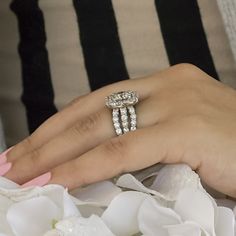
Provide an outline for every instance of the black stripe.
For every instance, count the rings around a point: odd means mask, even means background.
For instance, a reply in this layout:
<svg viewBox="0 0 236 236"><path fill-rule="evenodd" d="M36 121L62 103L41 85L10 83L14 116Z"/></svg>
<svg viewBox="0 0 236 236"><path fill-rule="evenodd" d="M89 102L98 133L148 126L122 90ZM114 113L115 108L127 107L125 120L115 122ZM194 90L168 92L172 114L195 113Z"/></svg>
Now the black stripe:
<svg viewBox="0 0 236 236"><path fill-rule="evenodd" d="M17 15L20 36L20 40L18 48L22 66L23 93L21 98L26 108L29 130L31 134L40 124L53 114L57 112L57 110L54 104L54 94L52 86L49 64L48 55L45 44L46 44L46 38L44 22L42 11L39 9L38 0L14 0L11 4L11 10Z"/></svg>
<svg viewBox="0 0 236 236"><path fill-rule="evenodd" d="M194 64L216 79L219 78L212 58L206 37L201 19L200 11L198 5L197 0L155 0L156 7L165 44L170 63L172 65L185 62Z"/></svg>
<svg viewBox="0 0 236 236"><path fill-rule="evenodd" d="M82 45L86 68L89 79L91 89L94 90L108 84L123 80L129 78L123 55L118 33L117 24L111 0L105 0L101 1L93 0L73 0L74 6L77 16L79 26L81 46Z"/></svg>

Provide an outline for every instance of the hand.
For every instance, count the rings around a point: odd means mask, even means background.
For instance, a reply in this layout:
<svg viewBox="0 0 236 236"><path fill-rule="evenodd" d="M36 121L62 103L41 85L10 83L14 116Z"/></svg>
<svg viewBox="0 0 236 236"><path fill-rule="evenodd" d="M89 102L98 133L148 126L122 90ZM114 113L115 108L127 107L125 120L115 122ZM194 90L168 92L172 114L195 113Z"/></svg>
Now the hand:
<svg viewBox="0 0 236 236"><path fill-rule="evenodd" d="M129 80L110 85L75 100L61 111L50 118L31 135L11 149L7 156L7 160L12 163L12 167L5 176L10 179L21 184L48 171L51 177L48 183L55 183L63 185L70 189L112 177L120 173L129 172L145 168L159 162L166 163L186 163L192 167L207 184L215 189L236 198L236 91L215 80L196 67L188 64L180 64L145 78ZM111 110L105 107L104 98L114 92L123 90L133 90L138 92L140 100L136 107L138 122L138 130L116 137L112 122Z"/></svg>

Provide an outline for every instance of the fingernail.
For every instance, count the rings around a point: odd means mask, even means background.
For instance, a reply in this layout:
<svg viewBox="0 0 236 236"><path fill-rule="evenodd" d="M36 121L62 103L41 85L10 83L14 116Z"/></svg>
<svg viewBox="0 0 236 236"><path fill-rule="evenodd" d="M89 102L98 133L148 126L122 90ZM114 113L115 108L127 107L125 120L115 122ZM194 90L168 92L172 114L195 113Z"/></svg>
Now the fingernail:
<svg viewBox="0 0 236 236"><path fill-rule="evenodd" d="M22 185L20 186L23 187L38 186L43 186L45 185L50 181L51 177L51 172L48 172L35 178L29 181Z"/></svg>
<svg viewBox="0 0 236 236"><path fill-rule="evenodd" d="M12 163L8 162L9 163L2 164L0 167L0 176L2 176L6 174L11 168L12 167Z"/></svg>
<svg viewBox="0 0 236 236"><path fill-rule="evenodd" d="M7 153L14 147L11 147L9 148L2 153L0 155L0 165L5 164L7 161L7 156L6 158Z"/></svg>

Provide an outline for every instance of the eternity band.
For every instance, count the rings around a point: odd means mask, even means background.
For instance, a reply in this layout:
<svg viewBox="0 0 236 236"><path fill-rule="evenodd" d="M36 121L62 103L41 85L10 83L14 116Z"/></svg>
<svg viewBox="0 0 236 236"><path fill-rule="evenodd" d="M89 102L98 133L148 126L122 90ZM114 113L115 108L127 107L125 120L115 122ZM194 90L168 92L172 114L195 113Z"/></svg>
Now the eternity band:
<svg viewBox="0 0 236 236"><path fill-rule="evenodd" d="M133 131L137 129L137 117L134 105L138 103L138 96L136 92L132 91L128 90L130 91L123 91L111 94L111 95L106 97L106 106L111 109L112 109L112 119L114 128L117 135L121 135L126 133L130 131Z"/></svg>

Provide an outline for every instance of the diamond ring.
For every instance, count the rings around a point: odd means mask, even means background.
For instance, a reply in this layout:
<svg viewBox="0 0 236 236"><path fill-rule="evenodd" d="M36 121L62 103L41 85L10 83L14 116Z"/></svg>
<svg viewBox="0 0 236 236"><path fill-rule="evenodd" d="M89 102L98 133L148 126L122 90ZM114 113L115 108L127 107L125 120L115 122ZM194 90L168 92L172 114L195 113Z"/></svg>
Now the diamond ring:
<svg viewBox="0 0 236 236"><path fill-rule="evenodd" d="M106 106L111 109L112 109L112 118L114 127L117 135L121 135L126 133L130 131L133 131L137 129L137 118L134 105L138 103L138 97L137 92L132 91L128 90L130 91L123 91L111 94L111 95L106 97Z"/></svg>

